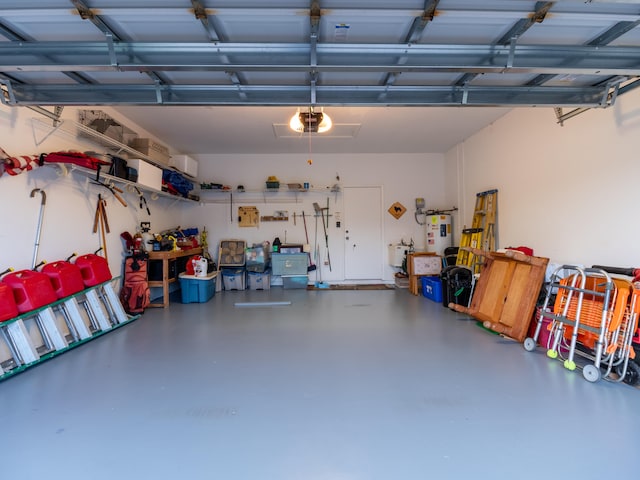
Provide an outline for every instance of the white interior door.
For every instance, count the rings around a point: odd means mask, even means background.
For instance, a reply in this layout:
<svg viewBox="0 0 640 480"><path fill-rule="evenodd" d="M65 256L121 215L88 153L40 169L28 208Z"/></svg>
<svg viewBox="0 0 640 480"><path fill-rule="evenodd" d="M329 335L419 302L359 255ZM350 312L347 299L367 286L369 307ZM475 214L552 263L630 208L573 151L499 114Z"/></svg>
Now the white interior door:
<svg viewBox="0 0 640 480"><path fill-rule="evenodd" d="M383 241L382 228L382 187L345 187L343 191L344 207L345 268L345 280L382 280L383 263L382 245Z"/></svg>

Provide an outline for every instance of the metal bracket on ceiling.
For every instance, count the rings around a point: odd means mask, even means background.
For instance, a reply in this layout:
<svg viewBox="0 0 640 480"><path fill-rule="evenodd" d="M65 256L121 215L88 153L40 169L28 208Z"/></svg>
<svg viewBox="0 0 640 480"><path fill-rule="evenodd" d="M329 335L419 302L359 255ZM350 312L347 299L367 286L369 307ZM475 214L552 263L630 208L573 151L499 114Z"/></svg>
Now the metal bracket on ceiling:
<svg viewBox="0 0 640 480"><path fill-rule="evenodd" d="M118 66L117 59L113 42L113 35L110 33L105 33L105 40L106 38L109 53L109 57L111 66L116 67Z"/></svg>
<svg viewBox="0 0 640 480"><path fill-rule="evenodd" d="M193 7L193 12L196 19L200 21L207 32L209 39L213 42L217 42L221 40L214 26L212 25L205 7L197 0L190 0Z"/></svg>
<svg viewBox="0 0 640 480"><path fill-rule="evenodd" d="M155 84L155 86L156 100L158 104L162 104L163 103L162 92L162 87L160 83L161 82L156 81Z"/></svg>
<svg viewBox="0 0 640 480"><path fill-rule="evenodd" d="M26 106L31 110L44 116L52 120L52 125L56 130L62 123L61 117L64 107L65 106L54 106L54 111L52 112L40 106Z"/></svg>
<svg viewBox="0 0 640 480"><path fill-rule="evenodd" d="M71 2L75 7L82 20L89 20L93 24L101 31L106 34L109 33L113 33L112 29L89 7L80 0L71 0Z"/></svg>
<svg viewBox="0 0 640 480"><path fill-rule="evenodd" d="M466 105L468 102L468 98L469 94L468 85L465 84L462 89L463 90L462 105Z"/></svg>
<svg viewBox="0 0 640 480"><path fill-rule="evenodd" d="M440 0L425 0L425 2L422 14L418 17L414 18L414 20L407 36L406 35L405 43L414 43L418 41L429 22L433 21L436 14L437 7Z"/></svg>
<svg viewBox="0 0 640 480"><path fill-rule="evenodd" d="M532 16L531 21L535 23L542 23L545 19L550 10L556 2L537 2L536 6L536 10Z"/></svg>
<svg viewBox="0 0 640 480"><path fill-rule="evenodd" d="M604 90L602 99L600 104L603 108L607 108L615 104L615 102L620 91L620 86L623 80L624 79L619 79L615 82L608 83L606 88ZM554 108L555 115L560 126L564 126L564 122L591 109L592 108L580 107L563 114L563 108Z"/></svg>
<svg viewBox="0 0 640 480"><path fill-rule="evenodd" d="M617 82L616 84L607 88L607 92L603 97L602 106L607 107L614 105L617 98L620 87L620 82Z"/></svg>
<svg viewBox="0 0 640 480"><path fill-rule="evenodd" d="M15 105L16 103L15 95L13 89L11 85L11 81L7 79L4 80L0 79L0 83L2 95L1 94L0 99L4 105Z"/></svg>
<svg viewBox="0 0 640 480"><path fill-rule="evenodd" d="M509 53L507 63L506 65L507 69L511 69L513 67L514 63L515 55L515 51L517 44L518 36L516 35L510 39L509 46Z"/></svg>

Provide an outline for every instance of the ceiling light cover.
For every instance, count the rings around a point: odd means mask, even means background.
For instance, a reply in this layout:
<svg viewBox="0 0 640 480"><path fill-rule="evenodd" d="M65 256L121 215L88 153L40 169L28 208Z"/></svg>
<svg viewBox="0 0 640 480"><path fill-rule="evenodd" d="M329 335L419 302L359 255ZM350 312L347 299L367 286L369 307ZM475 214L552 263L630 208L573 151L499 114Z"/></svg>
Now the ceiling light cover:
<svg viewBox="0 0 640 480"><path fill-rule="evenodd" d="M316 112L311 108L306 112L302 112L299 110L292 116L289 125L292 130L301 133L323 133L329 131L332 126L332 120L327 114L322 111L320 112Z"/></svg>

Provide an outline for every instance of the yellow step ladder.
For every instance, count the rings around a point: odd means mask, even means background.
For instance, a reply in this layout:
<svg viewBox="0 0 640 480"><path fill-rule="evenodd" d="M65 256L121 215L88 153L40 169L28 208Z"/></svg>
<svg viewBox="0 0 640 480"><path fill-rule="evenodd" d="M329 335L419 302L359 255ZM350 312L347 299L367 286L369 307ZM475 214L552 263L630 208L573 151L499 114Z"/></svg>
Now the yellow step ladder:
<svg viewBox="0 0 640 480"><path fill-rule="evenodd" d="M471 228L464 228L461 235L460 246L456 261L456 265L469 267L474 273L480 273L482 267L483 257L474 255L469 249L480 249L484 251L494 251L496 247L495 231L497 208L497 189L476 193L476 200Z"/></svg>

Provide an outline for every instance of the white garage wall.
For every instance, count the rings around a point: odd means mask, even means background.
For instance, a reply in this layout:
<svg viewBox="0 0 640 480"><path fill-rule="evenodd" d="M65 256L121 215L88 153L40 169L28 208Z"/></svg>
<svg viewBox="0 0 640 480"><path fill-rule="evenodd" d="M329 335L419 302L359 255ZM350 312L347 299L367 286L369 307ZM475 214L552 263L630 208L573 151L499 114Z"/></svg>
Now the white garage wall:
<svg viewBox="0 0 640 480"><path fill-rule="evenodd" d="M640 91L621 95L613 108L591 110L567 121L563 126L557 125L553 110L545 108L516 109L447 153L447 198L460 204L462 221L471 224L476 193L493 188L498 188L498 219L499 247L526 245L533 248L536 255L548 257L555 263L600 264L633 267L640 266L640 249L638 245L640 226L636 209L640 171L639 139L640 135Z"/></svg>
<svg viewBox="0 0 640 480"><path fill-rule="evenodd" d="M99 235L92 233L95 209L99 192L107 199L107 211L111 232L108 236L107 248L111 271L115 276L122 272L123 243L119 235L125 230L133 234L141 221L151 221L154 228L163 229L182 224L182 212L188 205L194 208L198 205L162 198L155 201L148 199L152 217L139 210L137 195L125 191L124 197L130 207L125 208L104 188L90 184L86 178L78 174L60 177L58 168L46 166L15 176L1 175L0 184L0 272L9 266L18 269L30 268L34 249L41 198L40 193L33 199L29 193L36 187L46 192L46 200L38 259L52 261L63 259L73 253L83 254L97 250L100 246ZM95 151L97 146L82 141L59 130L52 133L53 129L38 123L35 129L31 120L35 118L52 126L51 121L30 110L0 106L0 146L12 156L27 155L64 150ZM77 109L66 107L62 118L76 120ZM124 123L143 136L149 136L144 130L129 122ZM100 108L117 119L121 119L113 112L106 108Z"/></svg>
<svg viewBox="0 0 640 480"><path fill-rule="evenodd" d="M332 270L323 266L322 277L323 281L340 281L344 279L344 216L340 228L336 227L334 214L343 212L342 195L331 193L329 188L338 182L342 186L383 186L383 210L384 250L377 261L385 262L384 279L392 282L395 270L387 265L387 245L413 239L418 249L424 248L424 228L416 223L414 216L415 197L425 197L428 209L452 208L444 202L444 156L439 154L407 155L331 155L312 154L312 165L307 164L309 156L288 154L282 155L207 155L198 156L200 181L226 184L234 189L240 184L248 190L260 190L264 188L267 177L272 175L279 178L283 192L265 197L255 193L234 194L233 211L228 204L214 204L204 203L197 209L188 210L186 222L206 226L210 233L211 254L216 258L218 241L225 238L240 238L250 243L272 242L276 236L290 243L305 243L304 227L299 216L294 226L293 214L314 215L313 201L325 206L328 197L332 216L328 233ZM256 206L262 215L270 216L280 209L289 212L289 222L262 222L258 228L238 227L237 210L238 205ZM286 184L308 182L314 187L311 192L294 195L286 192ZM385 211L397 200L408 209L398 221ZM306 218L311 245L315 245L315 218ZM320 260L325 259L323 225L319 223L318 241L321 247ZM217 193L202 193L202 201L227 198ZM286 203L273 203L275 199Z"/></svg>
<svg viewBox="0 0 640 480"><path fill-rule="evenodd" d="M278 235L282 241L304 242L304 229L301 221L263 223L259 228L237 228L237 203L232 223L228 204L190 203L161 198L150 202L151 218L139 209L136 195L125 193L129 208L122 207L108 192L91 184L81 175L60 176L56 168L46 167L13 177L5 173L0 179L0 200L5 207L0 210L0 220L4 228L0 232L0 267L30 268L41 200L28 197L31 190L38 187L48 194L38 258L52 261L67 257L73 252L86 253L99 248L99 236L91 232L98 193L106 193L111 234L107 237L110 266L114 274L121 273L123 244L119 234L125 230L133 233L141 221L150 221L155 231L177 226L208 228L212 254L216 256L216 246L221 238L241 238L250 243L273 240ZM410 155L312 155L313 163L308 165L308 156L294 155L213 155L196 157L200 163L200 180L228 184L234 187L241 183L248 189L261 190L268 175L277 175L283 183L309 181L314 187L315 192L301 195L298 203L264 203L249 201L246 205L256 204L262 215L271 215L278 210L314 215L313 201L325 206L328 197L332 215L342 212L342 194L335 195L324 188L338 183L342 186L381 186L383 191L384 250L378 260L385 264L384 278L391 282L395 270L387 266L386 244L413 239L418 249L424 248L424 228L416 223L413 215L415 197L425 197L428 208L439 209L453 207L444 202L444 154ZM50 121L30 110L0 106L0 130L2 134L2 146L10 155L28 155L61 150L95 150L96 146L65 133L41 126L33 127L32 119L38 119L48 125ZM333 272L323 271L323 280L338 281L343 280L344 248L343 238L344 220L337 229L334 216L328 231ZM398 221L385 211L397 200L409 209ZM152 136L105 106L105 111L143 136ZM311 244L315 239L315 218L309 217L307 223ZM77 109L66 107L62 119L76 120ZM324 235L320 228L318 237L323 248ZM211 194L204 192L203 200L212 199Z"/></svg>

